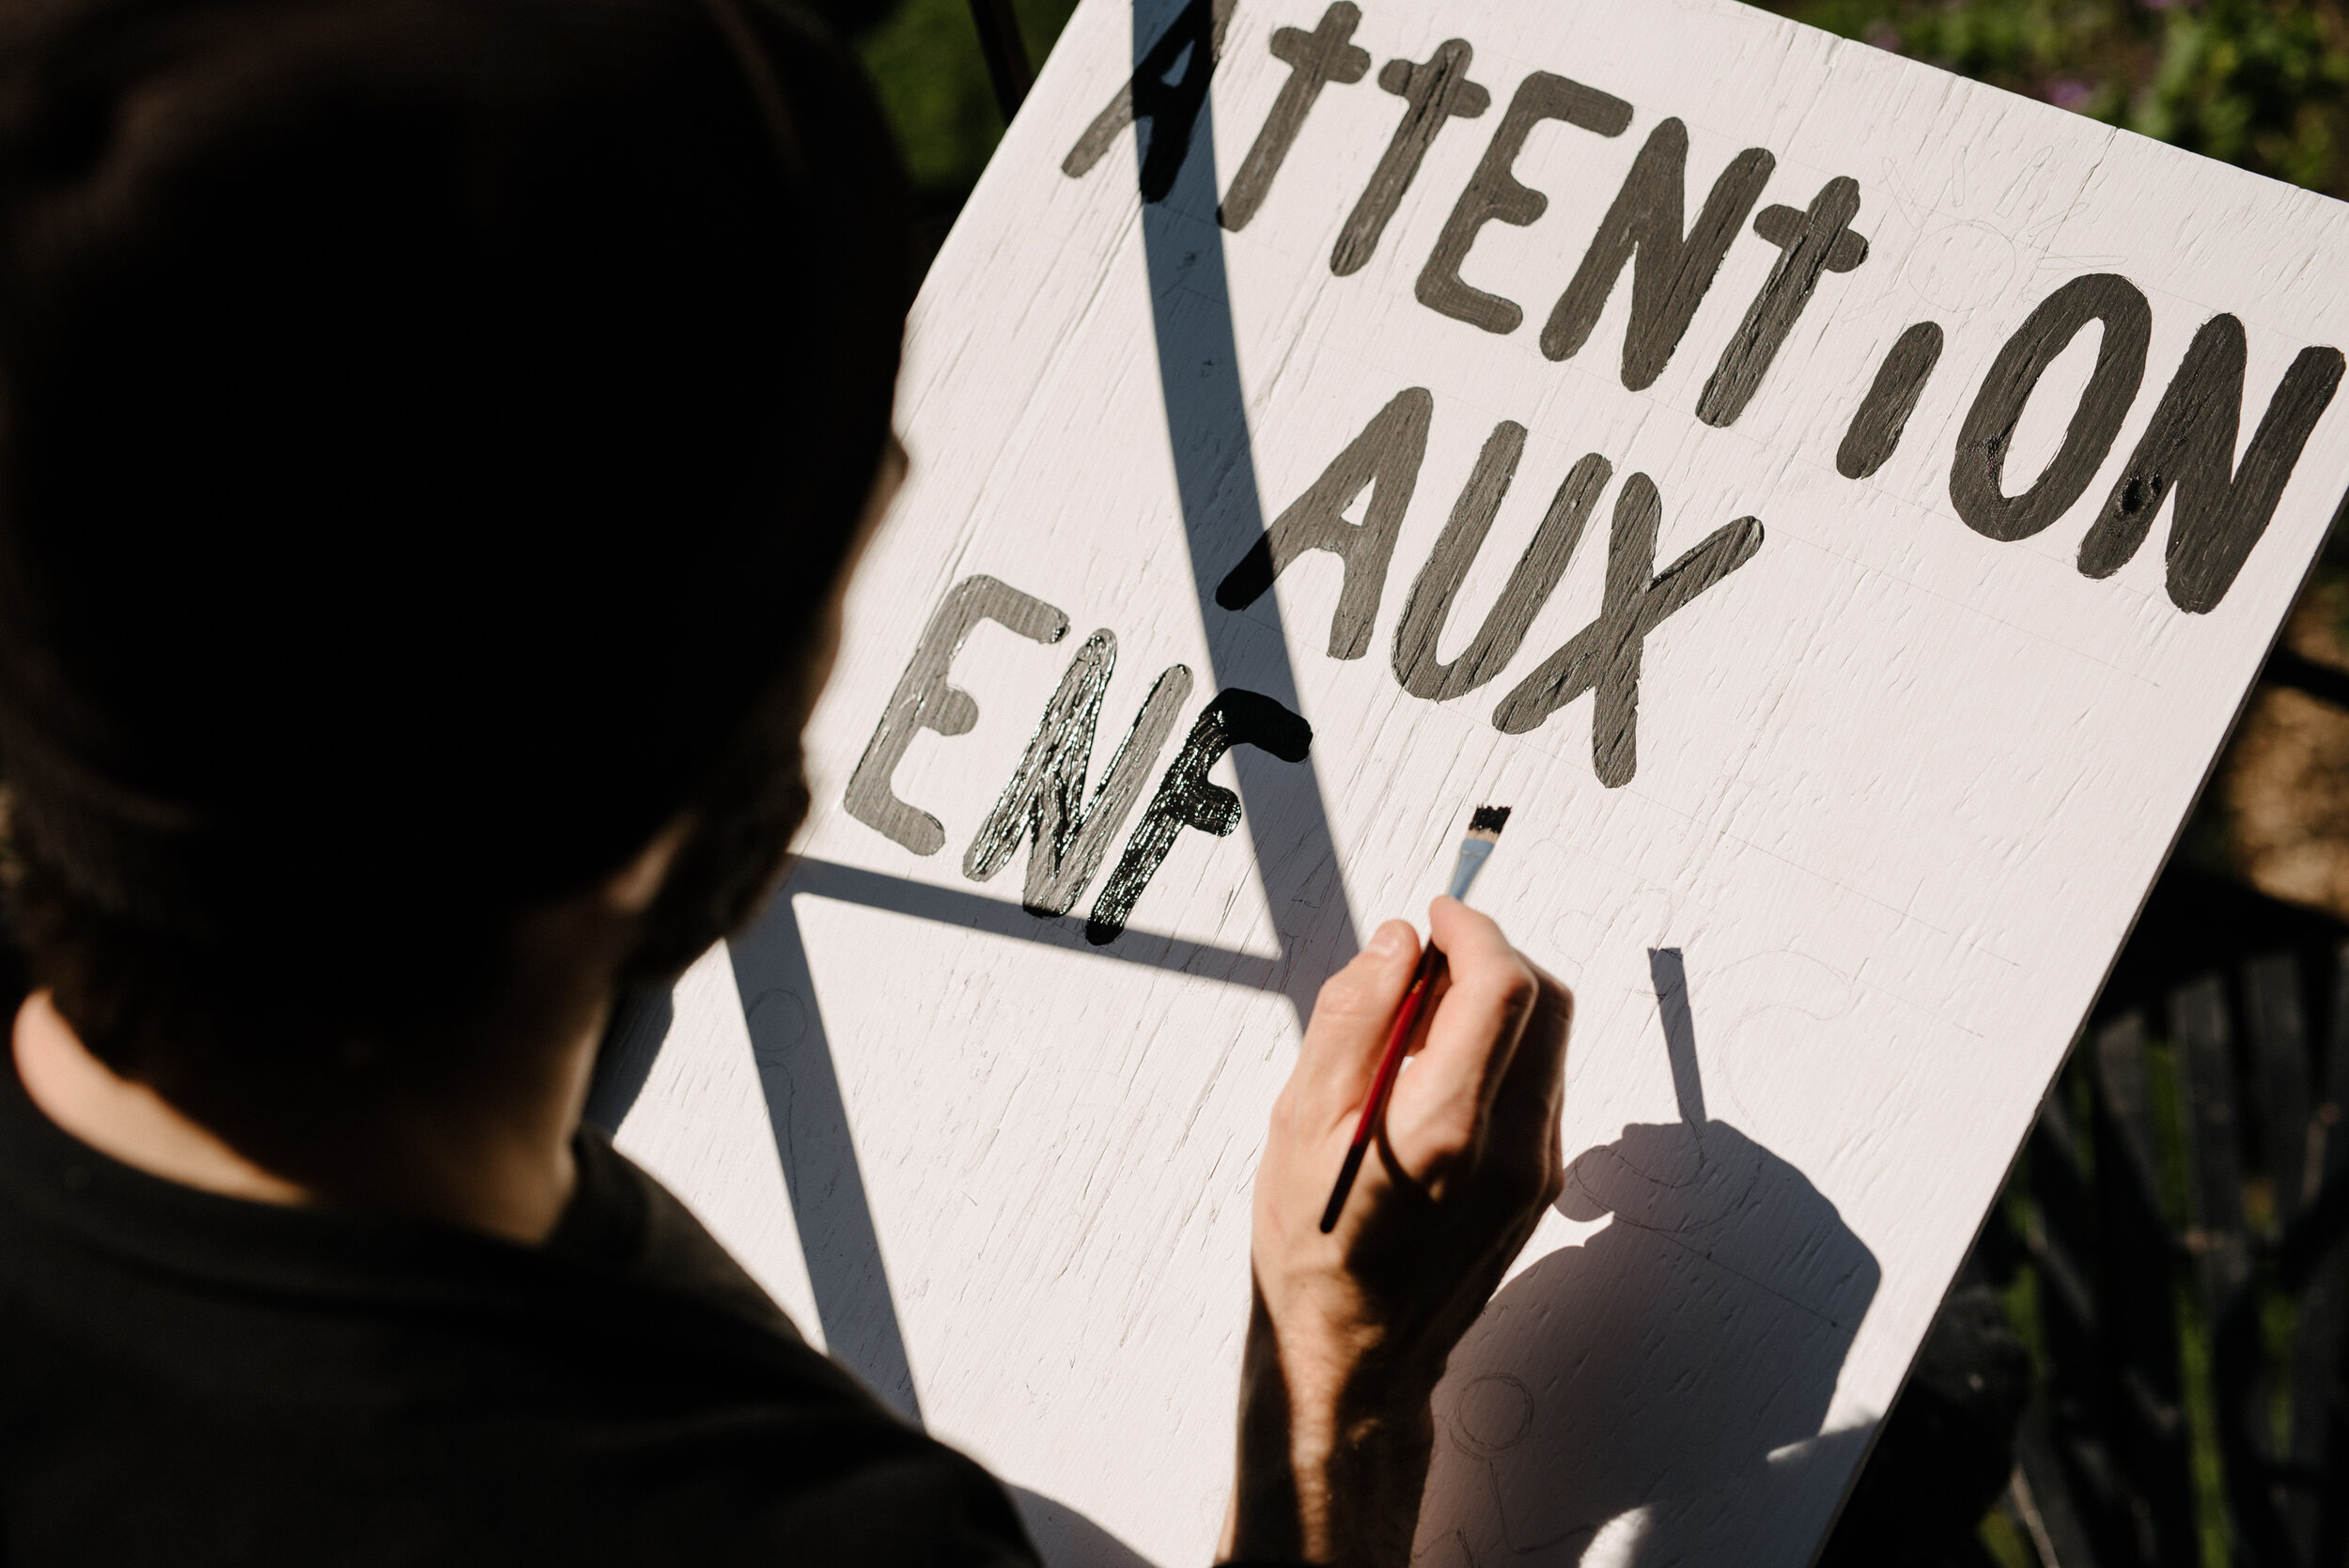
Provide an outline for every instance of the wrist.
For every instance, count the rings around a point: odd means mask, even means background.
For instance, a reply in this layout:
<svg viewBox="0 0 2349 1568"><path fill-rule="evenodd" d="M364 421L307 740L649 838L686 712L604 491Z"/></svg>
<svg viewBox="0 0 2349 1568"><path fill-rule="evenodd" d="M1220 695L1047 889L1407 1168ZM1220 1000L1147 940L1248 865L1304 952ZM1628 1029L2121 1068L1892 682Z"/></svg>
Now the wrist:
<svg viewBox="0 0 2349 1568"><path fill-rule="evenodd" d="M1432 1352L1430 1336L1413 1331L1418 1326L1364 1299L1359 1290L1318 1280L1301 1285L1257 1290L1249 1331L1252 1363L1262 1376L1276 1362L1291 1407L1300 1419L1361 1420L1423 1406L1442 1375L1449 1346Z"/></svg>

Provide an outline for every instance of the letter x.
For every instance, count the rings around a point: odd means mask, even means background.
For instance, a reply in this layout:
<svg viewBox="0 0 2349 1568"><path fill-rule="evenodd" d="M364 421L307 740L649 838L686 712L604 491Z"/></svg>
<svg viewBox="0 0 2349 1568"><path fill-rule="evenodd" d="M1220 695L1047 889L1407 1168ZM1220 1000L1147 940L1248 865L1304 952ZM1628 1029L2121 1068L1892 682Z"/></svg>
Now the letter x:
<svg viewBox="0 0 2349 1568"><path fill-rule="evenodd" d="M1521 734L1536 728L1560 707L1595 690L1592 747L1595 774L1610 789L1628 783L1636 769L1636 716L1643 642L1664 620L1749 560L1763 542L1763 528L1757 518L1744 517L1718 530L1659 574L1653 574L1661 507L1657 489L1647 475L1636 473L1626 481L1614 509L1602 607L1597 617L1540 665L1498 706L1492 722L1503 733Z"/></svg>

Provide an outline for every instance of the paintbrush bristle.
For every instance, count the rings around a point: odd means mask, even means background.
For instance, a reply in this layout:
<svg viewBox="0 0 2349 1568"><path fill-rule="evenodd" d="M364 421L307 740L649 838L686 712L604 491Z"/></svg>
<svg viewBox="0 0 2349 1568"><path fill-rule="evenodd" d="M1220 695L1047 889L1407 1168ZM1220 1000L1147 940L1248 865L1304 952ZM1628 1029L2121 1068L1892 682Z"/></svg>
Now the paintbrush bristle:
<svg viewBox="0 0 2349 1568"><path fill-rule="evenodd" d="M1510 816L1512 808L1504 807L1483 806L1476 809L1468 831L1468 836L1497 840Z"/></svg>

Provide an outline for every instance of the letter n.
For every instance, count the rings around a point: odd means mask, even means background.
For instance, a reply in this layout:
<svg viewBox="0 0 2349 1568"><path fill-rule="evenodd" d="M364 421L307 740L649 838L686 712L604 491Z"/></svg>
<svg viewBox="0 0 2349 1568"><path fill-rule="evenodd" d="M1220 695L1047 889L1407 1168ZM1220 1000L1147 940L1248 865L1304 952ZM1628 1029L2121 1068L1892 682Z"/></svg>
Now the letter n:
<svg viewBox="0 0 2349 1568"><path fill-rule="evenodd" d="M1632 308L1623 348L1622 384L1636 392L1651 386L1669 363L1775 165L1768 150L1753 147L1739 153L1718 178L1693 226L1684 235L1682 229L1688 137L1682 120L1668 117L1651 133L1567 288L1554 306L1539 341L1543 353L1554 362L1571 357L1584 346L1627 261L1633 266Z"/></svg>
<svg viewBox="0 0 2349 1568"><path fill-rule="evenodd" d="M2220 602L2263 534L2314 426L2329 405L2343 377L2343 354L2332 347L2306 347L2286 371L2238 467L2233 461L2244 395L2247 351L2245 331L2235 316L2221 314L2201 327L2096 522L2082 541L2077 568L2092 579L2108 577L2133 557L2172 489L2175 498L2167 552L2167 586L2171 601L2189 613L2206 613Z"/></svg>
<svg viewBox="0 0 2349 1568"><path fill-rule="evenodd" d="M1424 455L1432 413L1432 395L1415 386L1397 395L1330 464L1304 494L1285 509L1220 584L1214 598L1225 610L1244 609L1269 589L1281 572L1307 551L1328 551L1344 562L1344 582L1328 644L1329 656L1342 660L1360 659L1368 647L1392 554ZM1344 513L1367 487L1374 491L1360 526L1347 521Z"/></svg>
<svg viewBox="0 0 2349 1568"><path fill-rule="evenodd" d="M962 870L972 880L988 881L1006 863L1023 838L1032 840L1022 901L1027 911L1041 918L1066 913L1091 880L1138 800L1146 771L1154 766L1191 690L1191 671L1174 664L1158 677L1127 737L1108 764L1089 808L1083 800L1097 720L1116 658L1116 638L1106 629L1093 633L1073 660L1010 782L965 853Z"/></svg>

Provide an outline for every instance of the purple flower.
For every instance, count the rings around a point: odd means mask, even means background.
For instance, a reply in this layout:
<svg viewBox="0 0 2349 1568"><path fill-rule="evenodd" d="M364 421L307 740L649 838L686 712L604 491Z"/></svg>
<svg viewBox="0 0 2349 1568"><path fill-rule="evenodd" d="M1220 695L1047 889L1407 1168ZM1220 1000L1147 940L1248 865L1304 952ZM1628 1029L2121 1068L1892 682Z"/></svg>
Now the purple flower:
<svg viewBox="0 0 2349 1568"><path fill-rule="evenodd" d="M2045 96L2048 101L2061 108L2071 111L2080 111L2095 95L2095 85L2076 77L2059 77L2046 84Z"/></svg>

